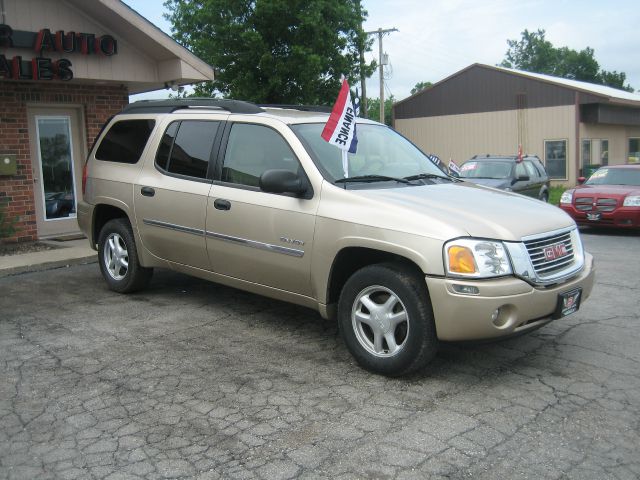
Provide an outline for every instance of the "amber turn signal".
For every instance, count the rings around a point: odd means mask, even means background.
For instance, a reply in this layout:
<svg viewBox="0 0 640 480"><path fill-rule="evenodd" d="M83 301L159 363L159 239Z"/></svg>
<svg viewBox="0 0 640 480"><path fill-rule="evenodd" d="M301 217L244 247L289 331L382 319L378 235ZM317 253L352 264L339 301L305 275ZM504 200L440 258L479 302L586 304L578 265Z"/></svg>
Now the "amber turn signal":
<svg viewBox="0 0 640 480"><path fill-rule="evenodd" d="M454 245L449 247L448 251L449 269L451 272L465 274L472 274L477 272L477 270L473 254L469 248L461 246Z"/></svg>

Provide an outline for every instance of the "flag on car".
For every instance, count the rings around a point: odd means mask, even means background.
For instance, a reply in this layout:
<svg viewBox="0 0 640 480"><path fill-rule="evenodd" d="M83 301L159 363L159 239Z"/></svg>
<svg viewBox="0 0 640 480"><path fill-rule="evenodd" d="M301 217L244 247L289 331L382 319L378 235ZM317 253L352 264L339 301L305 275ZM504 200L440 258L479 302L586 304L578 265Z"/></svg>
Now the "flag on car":
<svg viewBox="0 0 640 480"><path fill-rule="evenodd" d="M334 105L330 116L322 132L321 137L330 144L334 145L342 150L342 162L345 179L348 177L348 158L347 153L356 153L357 149L356 116L347 80L343 75L341 89Z"/></svg>
<svg viewBox="0 0 640 480"><path fill-rule="evenodd" d="M461 172L460 169L455 162L451 159L450 158L448 166L449 170L453 172L459 176Z"/></svg>
<svg viewBox="0 0 640 480"><path fill-rule="evenodd" d="M437 155L433 154L427 154L427 158L433 163L437 166L441 166L441 162L442 163L440 159Z"/></svg>
<svg viewBox="0 0 640 480"><path fill-rule="evenodd" d="M355 93L353 97L353 108L356 117L360 117L360 105L361 105L359 93L357 88L356 87L355 92Z"/></svg>
<svg viewBox="0 0 640 480"><path fill-rule="evenodd" d="M519 163L523 161L523 157L522 146L520 143L518 147L517 163Z"/></svg>
<svg viewBox="0 0 640 480"><path fill-rule="evenodd" d="M356 116L352 102L349 87L346 78L342 77L342 86L337 99L333 107L332 112L325 126L321 135L324 140L344 151L351 153L356 153L357 147L356 124L355 120Z"/></svg>

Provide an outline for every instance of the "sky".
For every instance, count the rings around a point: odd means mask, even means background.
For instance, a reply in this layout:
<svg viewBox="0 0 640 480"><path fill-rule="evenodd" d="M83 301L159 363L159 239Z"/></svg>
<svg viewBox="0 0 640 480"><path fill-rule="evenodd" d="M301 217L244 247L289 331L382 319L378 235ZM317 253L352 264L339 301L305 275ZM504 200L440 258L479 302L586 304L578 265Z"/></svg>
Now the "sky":
<svg viewBox="0 0 640 480"><path fill-rule="evenodd" d="M522 31L544 29L548 40L555 46L581 50L587 47L592 47L601 69L627 73L627 83L640 92L640 36L638 32L640 13L637 0L582 1L572 0L442 0L363 0L363 5L369 14L364 26L365 31L395 28L399 30L383 36L383 51L389 55L390 66L385 72L385 99L392 95L397 100L407 97L417 82L424 81L437 82L474 63L499 64L505 57L508 39L520 40ZM161 0L123 0L130 6L170 35L171 24L161 16L165 11ZM379 98L379 77L377 72L367 81L367 97ZM372 50L365 55L367 60L378 59L378 42L376 34ZM155 95L144 94L133 99L151 98Z"/></svg>

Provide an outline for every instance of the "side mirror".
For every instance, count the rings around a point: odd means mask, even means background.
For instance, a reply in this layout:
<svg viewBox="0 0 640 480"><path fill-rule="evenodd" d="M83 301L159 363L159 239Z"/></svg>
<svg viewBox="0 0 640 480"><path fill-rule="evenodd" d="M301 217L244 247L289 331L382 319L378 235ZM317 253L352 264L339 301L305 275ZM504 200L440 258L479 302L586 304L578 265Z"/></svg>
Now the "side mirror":
<svg viewBox="0 0 640 480"><path fill-rule="evenodd" d="M260 177L259 182L259 186L261 190L270 193L291 193L301 197L308 192L308 188L305 181L297 174L287 170L274 169L265 171Z"/></svg>
<svg viewBox="0 0 640 480"><path fill-rule="evenodd" d="M513 185L518 182L521 181L529 181L530 179L530 177L525 175L526 176L520 176L516 178L512 179L511 184Z"/></svg>
<svg viewBox="0 0 640 480"><path fill-rule="evenodd" d="M582 176L578 177L577 181L578 185L582 185L586 181L586 177Z"/></svg>

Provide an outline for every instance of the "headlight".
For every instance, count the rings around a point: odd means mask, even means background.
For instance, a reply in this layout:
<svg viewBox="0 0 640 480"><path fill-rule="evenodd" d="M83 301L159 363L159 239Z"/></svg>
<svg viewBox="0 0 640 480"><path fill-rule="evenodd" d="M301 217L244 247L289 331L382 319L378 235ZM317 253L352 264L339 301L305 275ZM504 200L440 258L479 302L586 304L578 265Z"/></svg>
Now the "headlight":
<svg viewBox="0 0 640 480"><path fill-rule="evenodd" d="M624 198L623 206L628 207L628 206L635 207L640 207L640 196L628 196Z"/></svg>
<svg viewBox="0 0 640 480"><path fill-rule="evenodd" d="M564 192L563 192L560 199L560 203L569 204L573 203L572 202L573 190L568 190Z"/></svg>
<svg viewBox="0 0 640 480"><path fill-rule="evenodd" d="M488 240L458 239L449 242L445 244L445 252L446 272L451 275L475 278L485 278L508 275L512 273L511 265L503 243Z"/></svg>

